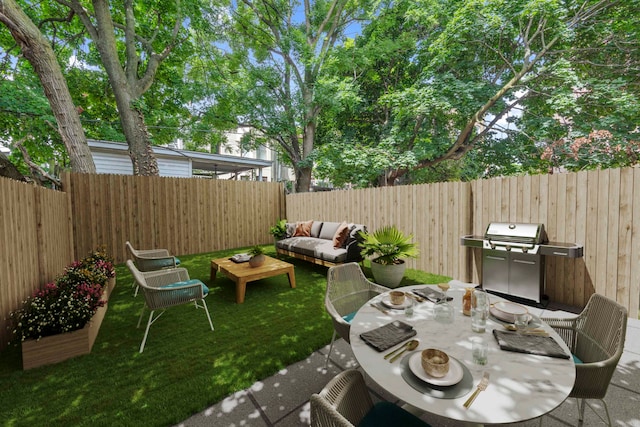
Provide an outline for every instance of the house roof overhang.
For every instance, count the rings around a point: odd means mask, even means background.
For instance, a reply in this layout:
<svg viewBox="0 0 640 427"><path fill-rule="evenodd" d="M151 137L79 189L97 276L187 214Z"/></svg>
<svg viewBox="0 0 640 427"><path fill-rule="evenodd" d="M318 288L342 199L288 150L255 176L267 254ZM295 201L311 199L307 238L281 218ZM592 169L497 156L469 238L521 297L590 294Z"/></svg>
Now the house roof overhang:
<svg viewBox="0 0 640 427"><path fill-rule="evenodd" d="M243 157L183 150L160 146L152 146L152 150L157 157L172 158L186 158L192 161L192 169L213 172L217 174L237 173L250 170L263 168L272 166L272 161L266 160ZM92 150L110 152L128 152L128 144L124 143L110 141L94 140L88 139L88 145Z"/></svg>

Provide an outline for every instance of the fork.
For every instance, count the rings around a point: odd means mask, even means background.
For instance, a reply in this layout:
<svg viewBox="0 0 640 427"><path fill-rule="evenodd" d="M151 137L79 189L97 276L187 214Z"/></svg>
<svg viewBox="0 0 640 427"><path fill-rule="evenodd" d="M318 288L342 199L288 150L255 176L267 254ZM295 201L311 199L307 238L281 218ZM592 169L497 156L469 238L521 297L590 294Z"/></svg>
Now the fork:
<svg viewBox="0 0 640 427"><path fill-rule="evenodd" d="M486 390L487 386L488 386L489 380L490 375L489 372L485 371L482 378L475 391L474 392L464 404L463 406L468 409L471 405L477 396L480 392Z"/></svg>

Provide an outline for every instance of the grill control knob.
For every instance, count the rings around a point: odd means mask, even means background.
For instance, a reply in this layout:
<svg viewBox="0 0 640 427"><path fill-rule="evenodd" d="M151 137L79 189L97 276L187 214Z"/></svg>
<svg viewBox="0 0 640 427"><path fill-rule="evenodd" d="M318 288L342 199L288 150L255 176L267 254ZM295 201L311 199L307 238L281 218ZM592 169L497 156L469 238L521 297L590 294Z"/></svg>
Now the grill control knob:
<svg viewBox="0 0 640 427"><path fill-rule="evenodd" d="M494 243L490 243L490 246L492 250L495 250L496 246Z"/></svg>
<svg viewBox="0 0 640 427"><path fill-rule="evenodd" d="M529 249L525 247L523 247L522 250L522 252L526 254L527 253Z"/></svg>
<svg viewBox="0 0 640 427"><path fill-rule="evenodd" d="M510 245L506 245L505 247L506 251L511 251L511 247Z"/></svg>

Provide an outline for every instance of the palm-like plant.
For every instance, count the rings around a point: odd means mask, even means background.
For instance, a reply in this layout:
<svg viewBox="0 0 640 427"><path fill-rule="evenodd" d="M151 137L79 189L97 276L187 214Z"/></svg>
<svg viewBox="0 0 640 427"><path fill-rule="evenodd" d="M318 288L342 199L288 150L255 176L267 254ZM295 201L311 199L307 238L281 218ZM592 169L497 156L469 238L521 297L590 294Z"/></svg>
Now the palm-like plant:
<svg viewBox="0 0 640 427"><path fill-rule="evenodd" d="M385 226L372 233L359 232L363 240L360 244L362 248L361 253L363 257L376 255L378 256L371 261L385 265L399 264L403 258L415 258L420 254L416 243L412 242L413 234L406 236L395 226Z"/></svg>

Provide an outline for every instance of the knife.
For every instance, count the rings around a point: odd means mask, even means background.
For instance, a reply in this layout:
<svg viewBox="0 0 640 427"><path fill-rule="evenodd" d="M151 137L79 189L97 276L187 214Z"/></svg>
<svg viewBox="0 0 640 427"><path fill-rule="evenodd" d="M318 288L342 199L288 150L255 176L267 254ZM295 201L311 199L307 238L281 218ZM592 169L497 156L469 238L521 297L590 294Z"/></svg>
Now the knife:
<svg viewBox="0 0 640 427"><path fill-rule="evenodd" d="M388 315L389 313L388 311L373 303L370 303L370 307L371 306L377 309L383 313Z"/></svg>

